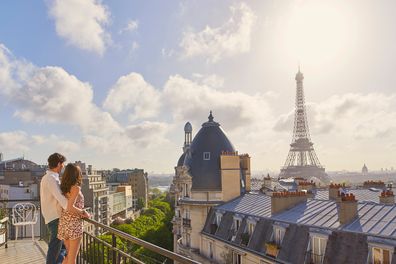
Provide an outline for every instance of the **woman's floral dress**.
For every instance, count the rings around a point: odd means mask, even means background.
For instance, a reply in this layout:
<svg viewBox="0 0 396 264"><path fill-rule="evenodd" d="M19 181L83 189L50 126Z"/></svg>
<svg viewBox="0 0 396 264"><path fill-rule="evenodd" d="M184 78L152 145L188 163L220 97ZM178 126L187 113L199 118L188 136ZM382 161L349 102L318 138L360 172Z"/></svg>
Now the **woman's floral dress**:
<svg viewBox="0 0 396 264"><path fill-rule="evenodd" d="M78 215L75 215L69 212L64 209L62 209L61 217L60 217L58 229L58 233L57 238L61 240L71 240L76 239L82 237L83 229L83 222L82 218ZM76 207L80 209L84 209L84 197L81 191L80 191L76 199L75 206Z"/></svg>

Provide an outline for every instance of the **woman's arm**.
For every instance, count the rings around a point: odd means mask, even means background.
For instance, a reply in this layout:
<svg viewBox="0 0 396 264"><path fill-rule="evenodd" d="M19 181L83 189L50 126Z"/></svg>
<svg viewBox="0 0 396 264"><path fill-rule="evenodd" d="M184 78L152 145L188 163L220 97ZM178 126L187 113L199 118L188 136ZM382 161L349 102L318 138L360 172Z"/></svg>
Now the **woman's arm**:
<svg viewBox="0 0 396 264"><path fill-rule="evenodd" d="M67 206L66 210L74 214L80 215L81 217L84 213L84 210L75 207L75 204L77 197L79 194L81 187L75 185L71 187L70 194L68 199Z"/></svg>

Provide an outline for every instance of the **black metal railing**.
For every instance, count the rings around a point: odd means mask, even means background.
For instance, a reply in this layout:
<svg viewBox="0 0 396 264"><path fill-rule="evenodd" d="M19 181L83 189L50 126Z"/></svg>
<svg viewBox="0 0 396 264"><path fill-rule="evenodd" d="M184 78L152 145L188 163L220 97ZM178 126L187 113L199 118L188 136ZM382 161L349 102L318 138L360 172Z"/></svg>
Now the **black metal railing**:
<svg viewBox="0 0 396 264"><path fill-rule="evenodd" d="M308 264L319 264L323 263L324 255L325 254L317 254L313 253L310 249L310 251L307 251L306 254L305 263Z"/></svg>
<svg viewBox="0 0 396 264"><path fill-rule="evenodd" d="M124 264L131 263L170 263L173 261L177 261L178 263L195 264L200 263L180 255L123 232L90 219L86 219L87 224L92 224L96 228L102 229L104 235L97 237L89 233L84 232L78 256L78 264L91 264L95 263L106 264L110 263L113 264L120 263ZM153 254L145 254L141 253L140 247L162 256L164 258L160 260L157 258L153 257Z"/></svg>
<svg viewBox="0 0 396 264"><path fill-rule="evenodd" d="M183 226L187 227L191 227L191 219L185 218L183 218Z"/></svg>
<svg viewBox="0 0 396 264"><path fill-rule="evenodd" d="M33 232L34 236L38 238L47 242L49 238L49 234L44 221L41 210L40 201L39 199L15 199L11 200L0 200L0 208L5 211L5 216L8 217L7 223L5 223L7 226L7 240L13 240L17 237L18 239L27 238L32 238L31 226L29 225L24 226L18 229L18 234L16 234L16 229L14 225L12 225L14 217L12 211L13 206L19 203L31 203L35 205L37 210L38 218L37 223L33 225Z"/></svg>

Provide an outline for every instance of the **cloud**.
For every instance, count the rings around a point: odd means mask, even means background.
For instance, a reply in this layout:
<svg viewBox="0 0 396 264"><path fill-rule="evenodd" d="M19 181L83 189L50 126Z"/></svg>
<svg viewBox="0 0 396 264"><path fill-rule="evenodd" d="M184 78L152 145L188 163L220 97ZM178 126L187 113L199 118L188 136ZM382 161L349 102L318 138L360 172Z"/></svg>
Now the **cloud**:
<svg viewBox="0 0 396 264"><path fill-rule="evenodd" d="M126 135L136 144L141 147L157 146L160 144L169 142L166 139L166 133L169 132L170 127L169 124L161 122L153 122L145 121L140 124L136 125L131 125L126 128Z"/></svg>
<svg viewBox="0 0 396 264"><path fill-rule="evenodd" d="M111 41L110 35L105 29L104 27L109 21L110 14L106 6L102 5L100 1L96 0L54 0L49 3L49 14L55 21L56 32L61 37L67 40L68 43L81 49L103 54L107 46Z"/></svg>
<svg viewBox="0 0 396 264"><path fill-rule="evenodd" d="M130 74L120 77L114 86L110 90L103 104L104 108L108 110L113 114L128 113L131 120L148 118L156 116L159 110L160 104L160 94L153 86L146 82L140 74L132 72Z"/></svg>
<svg viewBox="0 0 396 264"><path fill-rule="evenodd" d="M62 68L50 66L44 67L38 67L24 61L16 59L4 49L0 49L0 72L2 72L0 79L0 94L2 94L18 108L13 114L27 122L50 123L62 123L76 125L85 132L93 132L101 134L107 133L111 133L120 129L119 125L114 121L110 114L101 110L92 102L93 96L92 88L90 84L79 80L75 76L68 73ZM101 126L105 123L106 127Z"/></svg>
<svg viewBox="0 0 396 264"><path fill-rule="evenodd" d="M208 25L201 32L194 32L191 30L184 32L180 45L182 49L182 58L188 58L202 56L206 57L208 62L214 63L225 57L230 57L242 53L247 53L250 49L250 44L252 29L256 19L255 15L248 5L241 3L230 7L231 12L231 16L227 22L218 27L211 27Z"/></svg>
<svg viewBox="0 0 396 264"><path fill-rule="evenodd" d="M4 132L0 133L0 140L1 152L5 153L6 152L24 152L29 150L30 139L26 132L22 131L14 131L10 132Z"/></svg>
<svg viewBox="0 0 396 264"><path fill-rule="evenodd" d="M125 32L132 32L137 30L139 26L139 24L138 20L129 20L127 24L124 28L119 31L119 34L121 34Z"/></svg>
<svg viewBox="0 0 396 264"><path fill-rule="evenodd" d="M263 124L267 122L265 120L269 113L268 104L265 97L261 94L249 95L241 92L221 91L215 89L205 84L194 82L179 75L174 75L169 78L165 85L162 95L163 100L166 109L171 112L174 120L178 121L185 120L194 121L198 123L204 121L209 113L212 109L216 119L227 125L227 130L242 129L257 122Z"/></svg>
<svg viewBox="0 0 396 264"><path fill-rule="evenodd" d="M308 122L312 134L329 134L334 133L342 135L346 138L363 139L383 137L390 137L396 126L396 112L393 106L396 105L396 95L388 95L377 93L365 94L367 95L352 93L340 95L335 95L319 103L308 103L307 108ZM274 128L277 131L285 131L291 133L294 119L294 110L287 114L281 115L275 123Z"/></svg>

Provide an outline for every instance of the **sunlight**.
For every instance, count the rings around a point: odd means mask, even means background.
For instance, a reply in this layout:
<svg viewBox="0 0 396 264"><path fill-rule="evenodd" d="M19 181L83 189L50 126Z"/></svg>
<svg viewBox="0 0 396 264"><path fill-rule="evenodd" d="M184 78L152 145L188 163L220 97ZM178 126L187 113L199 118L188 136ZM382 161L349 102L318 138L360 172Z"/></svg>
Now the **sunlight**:
<svg viewBox="0 0 396 264"><path fill-rule="evenodd" d="M346 14L345 10L327 4L314 2L306 2L294 7L289 17L282 23L284 27L281 32L281 45L286 55L295 59L318 66L323 62L338 59L346 53L350 47L354 36L354 22L352 18Z"/></svg>

